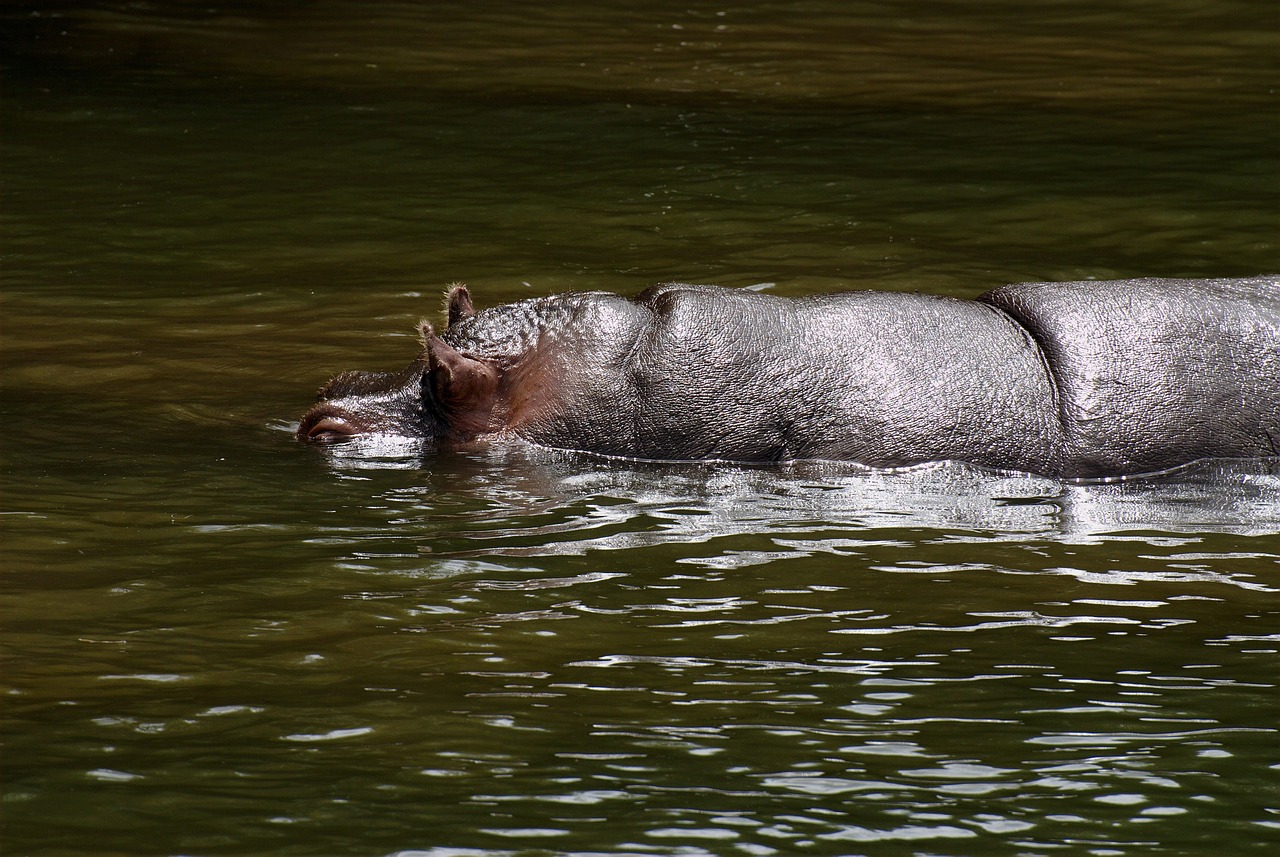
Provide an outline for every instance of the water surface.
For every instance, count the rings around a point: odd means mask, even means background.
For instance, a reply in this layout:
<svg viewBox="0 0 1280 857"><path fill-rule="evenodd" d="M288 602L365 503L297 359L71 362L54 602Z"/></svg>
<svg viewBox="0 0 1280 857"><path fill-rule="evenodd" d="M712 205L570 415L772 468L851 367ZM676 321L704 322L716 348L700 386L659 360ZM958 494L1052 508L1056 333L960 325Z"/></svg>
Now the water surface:
<svg viewBox="0 0 1280 857"><path fill-rule="evenodd" d="M634 292L663 279L761 287L788 296L842 288L900 288L969 296L1008 281L1127 276L1235 276L1277 271L1275 36L1252 3L895 3L627 4L383 3L17 4L0 11L4 65L2 376L4 745L0 845L9 854L1018 854L1269 854L1279 841L1280 475L1270 466L1205 464L1147 481L1083 485L941 465L888 474L819 463L780 468L636 466L500 445L465 454L319 452L294 444L288 431L321 382L340 369L398 369L415 354L414 320L437 315L446 282L467 280L481 306L574 288Z"/></svg>

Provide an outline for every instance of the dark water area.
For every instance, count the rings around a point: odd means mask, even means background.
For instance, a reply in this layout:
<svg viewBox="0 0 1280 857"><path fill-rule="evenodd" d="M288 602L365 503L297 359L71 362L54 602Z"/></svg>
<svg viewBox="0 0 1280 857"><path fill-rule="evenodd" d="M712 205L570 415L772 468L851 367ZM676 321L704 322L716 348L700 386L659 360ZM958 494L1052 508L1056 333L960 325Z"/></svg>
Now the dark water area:
<svg viewBox="0 0 1280 857"><path fill-rule="evenodd" d="M1275 9L1255 2L1007 3L513 4L473 3L22 3L0 6L0 378L3 603L0 852L7 854L586 855L1137 855L1274 854L1280 839L1280 470L1258 463L1208 463L1138 482L1072 484L945 464L892 473L816 463L775 468L631 465L508 445L431 456L411 447L314 451L295 444L289 430L321 382L341 369L399 369L416 353L415 319L438 316L446 283L466 280L481 306L571 289L639 290L663 279L760 287L788 296L859 287L974 295L1005 282L1138 276L1243 276L1280 270L1280 136Z"/></svg>

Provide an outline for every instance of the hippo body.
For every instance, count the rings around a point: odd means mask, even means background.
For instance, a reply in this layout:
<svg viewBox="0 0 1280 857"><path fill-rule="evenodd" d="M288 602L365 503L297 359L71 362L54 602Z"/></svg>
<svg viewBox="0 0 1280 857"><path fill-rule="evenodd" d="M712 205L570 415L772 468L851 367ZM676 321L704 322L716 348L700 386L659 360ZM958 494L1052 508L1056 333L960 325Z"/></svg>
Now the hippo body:
<svg viewBox="0 0 1280 857"><path fill-rule="evenodd" d="M754 462L830 459L888 468L943 460L1070 478L1108 477L1159 471L1202 458L1280 456L1280 278L1199 280L1153 279L1007 285L970 300L924 294L859 291L794 299L711 286L660 284L630 299L603 292L577 292L519 302L476 313L464 286L449 292L449 326L441 337L423 323L424 352L405 371L393 374L345 373L329 383L297 429L302 440L332 442L371 432L426 437L457 444L489 436L514 436L545 447L637 459Z"/></svg>

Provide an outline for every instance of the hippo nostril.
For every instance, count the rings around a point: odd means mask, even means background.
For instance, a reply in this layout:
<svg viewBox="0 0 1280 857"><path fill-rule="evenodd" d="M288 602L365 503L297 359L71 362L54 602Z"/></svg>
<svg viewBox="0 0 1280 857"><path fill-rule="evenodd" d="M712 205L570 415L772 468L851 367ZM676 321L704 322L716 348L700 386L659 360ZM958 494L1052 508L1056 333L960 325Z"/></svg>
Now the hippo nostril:
<svg viewBox="0 0 1280 857"><path fill-rule="evenodd" d="M346 420L339 417L330 415L322 417L306 429L305 439L309 442L330 444L349 440L354 436L359 433L358 429Z"/></svg>

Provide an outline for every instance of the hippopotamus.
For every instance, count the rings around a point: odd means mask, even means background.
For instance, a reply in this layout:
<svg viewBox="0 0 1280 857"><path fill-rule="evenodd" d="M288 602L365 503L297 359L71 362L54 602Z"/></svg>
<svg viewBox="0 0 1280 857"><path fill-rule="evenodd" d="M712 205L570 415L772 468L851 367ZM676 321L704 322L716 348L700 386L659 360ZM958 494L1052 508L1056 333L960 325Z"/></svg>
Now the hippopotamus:
<svg viewBox="0 0 1280 857"><path fill-rule="evenodd" d="M932 294L862 290L789 299L752 290L672 283L655 285L630 298L599 291L573 292L525 300L476 312L469 289L457 284L446 293L447 328L419 322L422 351L401 373L344 372L325 385L297 428L298 439L323 445L373 433L430 439L443 447L514 439L554 449L636 460L762 463L833 459L887 469L955 459L983 468L1071 479L1105 478L1159 472L1203 458L1260 458L1280 455L1280 277L1238 279L1142 279L1007 284L970 300Z"/></svg>

